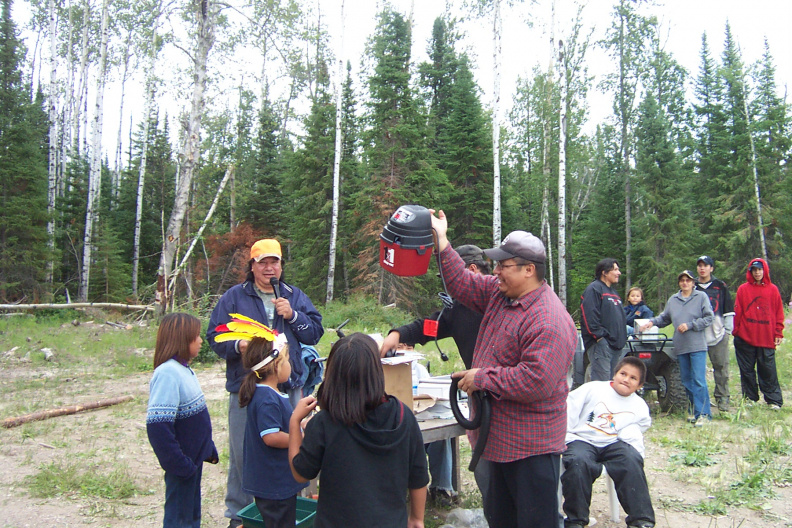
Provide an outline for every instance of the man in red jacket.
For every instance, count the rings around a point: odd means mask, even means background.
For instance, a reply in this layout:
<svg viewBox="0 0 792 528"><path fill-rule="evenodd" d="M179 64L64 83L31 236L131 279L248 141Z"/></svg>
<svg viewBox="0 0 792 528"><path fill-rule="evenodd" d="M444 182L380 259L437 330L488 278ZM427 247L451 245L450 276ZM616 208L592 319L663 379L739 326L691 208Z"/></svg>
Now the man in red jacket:
<svg viewBox="0 0 792 528"><path fill-rule="evenodd" d="M773 409L779 409L783 403L782 393L779 385L775 360L775 350L783 338L784 316L781 297L778 288L771 282L768 264L762 259L756 258L750 262L746 275L747 282L738 287L735 304L734 331L733 329L735 351L740 372L743 397L754 402L758 402L757 377L758 373L758 387L762 392L769 407Z"/></svg>

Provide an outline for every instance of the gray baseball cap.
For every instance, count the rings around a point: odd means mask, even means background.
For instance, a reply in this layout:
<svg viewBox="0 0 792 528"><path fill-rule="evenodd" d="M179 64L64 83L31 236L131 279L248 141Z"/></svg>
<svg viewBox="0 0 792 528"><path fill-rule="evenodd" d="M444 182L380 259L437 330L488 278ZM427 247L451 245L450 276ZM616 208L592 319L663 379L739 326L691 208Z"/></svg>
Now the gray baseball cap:
<svg viewBox="0 0 792 528"><path fill-rule="evenodd" d="M466 265L470 265L471 263L485 261L485 255L483 250L477 246L469 244L465 245L459 246L456 250L459 255L464 261Z"/></svg>
<svg viewBox="0 0 792 528"><path fill-rule="evenodd" d="M545 246L539 238L528 232L518 230L510 233L504 238L499 247L486 250L484 250L484 254L495 262L518 257L534 262L545 263L546 259L546 253Z"/></svg>

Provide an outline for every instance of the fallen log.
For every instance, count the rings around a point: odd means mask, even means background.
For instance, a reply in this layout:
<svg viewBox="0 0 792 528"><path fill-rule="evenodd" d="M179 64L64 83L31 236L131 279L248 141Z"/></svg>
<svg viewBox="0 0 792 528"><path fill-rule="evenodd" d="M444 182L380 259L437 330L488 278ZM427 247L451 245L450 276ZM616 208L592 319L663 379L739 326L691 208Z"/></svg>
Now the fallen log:
<svg viewBox="0 0 792 528"><path fill-rule="evenodd" d="M60 308L113 308L117 310L143 310L147 312L154 312L154 306L149 304L135 304L113 303L68 303L64 304L0 304L0 310L34 310L51 309L56 310Z"/></svg>
<svg viewBox="0 0 792 528"><path fill-rule="evenodd" d="M134 398L130 395L101 400L94 402L41 411L17 417L10 417L5 419L2 424L4 428L12 428L29 422L43 420L54 417L65 415L75 414L84 411L106 407L126 402Z"/></svg>

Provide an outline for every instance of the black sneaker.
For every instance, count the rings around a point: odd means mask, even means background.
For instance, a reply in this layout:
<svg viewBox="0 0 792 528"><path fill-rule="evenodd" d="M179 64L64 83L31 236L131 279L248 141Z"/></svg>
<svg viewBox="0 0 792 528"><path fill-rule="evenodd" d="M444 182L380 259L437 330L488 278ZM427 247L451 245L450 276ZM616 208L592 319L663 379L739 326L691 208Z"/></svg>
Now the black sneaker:
<svg viewBox="0 0 792 528"><path fill-rule="evenodd" d="M459 503L459 496L452 492L444 489L436 488L429 488L429 499L434 505L449 508Z"/></svg>

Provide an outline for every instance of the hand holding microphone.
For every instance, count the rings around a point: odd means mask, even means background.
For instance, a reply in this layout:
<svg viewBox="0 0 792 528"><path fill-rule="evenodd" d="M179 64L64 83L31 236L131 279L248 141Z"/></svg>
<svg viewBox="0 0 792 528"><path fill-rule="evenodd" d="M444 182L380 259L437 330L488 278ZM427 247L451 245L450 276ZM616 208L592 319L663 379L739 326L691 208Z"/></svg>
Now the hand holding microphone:
<svg viewBox="0 0 792 528"><path fill-rule="evenodd" d="M273 288L275 296L274 304L276 313L282 316L286 321L290 321L294 316L294 312L288 299L281 297L279 282L278 278L272 277L269 282Z"/></svg>

